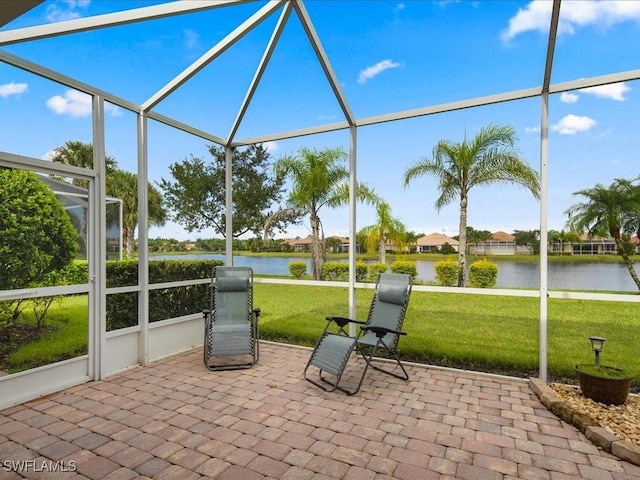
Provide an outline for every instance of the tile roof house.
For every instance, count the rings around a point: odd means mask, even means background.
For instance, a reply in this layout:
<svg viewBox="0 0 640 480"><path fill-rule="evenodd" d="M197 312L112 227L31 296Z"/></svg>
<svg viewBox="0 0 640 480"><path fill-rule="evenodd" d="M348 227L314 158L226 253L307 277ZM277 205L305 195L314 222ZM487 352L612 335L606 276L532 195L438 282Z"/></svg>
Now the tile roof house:
<svg viewBox="0 0 640 480"><path fill-rule="evenodd" d="M419 238L416 243L417 247L416 249L417 253L430 253L439 251L444 244L449 244L456 251L458 251L459 242L456 240L443 234L437 233L434 232Z"/></svg>
<svg viewBox="0 0 640 480"><path fill-rule="evenodd" d="M313 240L311 236L304 238L298 238L286 240L284 243L290 246L294 252L303 252L310 251Z"/></svg>

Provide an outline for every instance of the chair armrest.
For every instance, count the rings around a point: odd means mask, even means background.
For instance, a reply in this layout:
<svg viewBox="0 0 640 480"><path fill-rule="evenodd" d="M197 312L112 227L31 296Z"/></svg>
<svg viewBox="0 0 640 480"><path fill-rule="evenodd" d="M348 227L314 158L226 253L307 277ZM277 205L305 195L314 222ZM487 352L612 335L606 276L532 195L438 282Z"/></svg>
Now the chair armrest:
<svg viewBox="0 0 640 480"><path fill-rule="evenodd" d="M206 318L211 314L211 310L207 309L203 309L202 311L204 319L205 318Z"/></svg>
<svg viewBox="0 0 640 480"><path fill-rule="evenodd" d="M374 333L379 339L390 333L400 335L407 335L407 333L403 331L399 331L377 326L362 326L360 330L366 331L370 331Z"/></svg>
<svg viewBox="0 0 640 480"><path fill-rule="evenodd" d="M260 316L261 312L261 309L259 308L253 308L253 313L256 317L256 318Z"/></svg>
<svg viewBox="0 0 640 480"><path fill-rule="evenodd" d="M365 322L338 316L327 316L326 319L329 322L334 321L339 327L343 327L349 323L354 323L364 325L367 323Z"/></svg>

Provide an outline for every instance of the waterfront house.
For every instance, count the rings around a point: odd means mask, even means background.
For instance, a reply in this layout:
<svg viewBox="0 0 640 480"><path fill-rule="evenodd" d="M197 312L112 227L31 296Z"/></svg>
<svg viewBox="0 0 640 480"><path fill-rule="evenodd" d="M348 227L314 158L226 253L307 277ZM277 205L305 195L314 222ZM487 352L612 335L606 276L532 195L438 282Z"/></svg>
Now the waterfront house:
<svg viewBox="0 0 640 480"><path fill-rule="evenodd" d="M420 253L431 253L438 252L445 244L449 244L457 252L458 250L459 242L456 240L443 234L437 233L434 232L419 238L416 243L417 247L415 252Z"/></svg>

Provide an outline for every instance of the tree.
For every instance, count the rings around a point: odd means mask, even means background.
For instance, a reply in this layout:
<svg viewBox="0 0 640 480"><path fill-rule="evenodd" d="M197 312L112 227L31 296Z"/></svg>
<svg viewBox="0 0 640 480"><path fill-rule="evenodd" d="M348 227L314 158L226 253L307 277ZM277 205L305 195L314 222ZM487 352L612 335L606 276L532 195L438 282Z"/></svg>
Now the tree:
<svg viewBox="0 0 640 480"><path fill-rule="evenodd" d="M325 248L329 251L333 253L341 253L342 251L342 247L343 243L341 239L337 237L333 236L325 239Z"/></svg>
<svg viewBox="0 0 640 480"><path fill-rule="evenodd" d="M138 223L138 178L137 174L118 169L114 169L107 175L106 184L106 191L108 195L121 199L123 212L121 225L122 231L125 256L129 258L133 256L135 248L135 230ZM167 213L163 205L163 198L157 189L150 183L148 183L148 221L149 225L163 226L166 221Z"/></svg>
<svg viewBox="0 0 640 480"><path fill-rule="evenodd" d="M494 236L491 232L487 230L476 230L472 227L467 227L467 248L468 250L468 245L472 243L476 245L476 248L479 243L483 243L489 241Z"/></svg>
<svg viewBox="0 0 640 480"><path fill-rule="evenodd" d="M173 181L162 178L158 185L164 191L167 204L173 213L172 219L186 228L189 232L211 228L220 235L226 236L225 167L225 148L210 146L209 150L213 161L207 162L203 159L192 156L169 167ZM253 145L241 151L234 150L232 159L233 205L233 238L250 232L260 237L266 220L273 213L270 209L280 203L284 192L284 179L276 178L272 173L272 166L269 153L262 145ZM283 229L291 219L283 218L273 224L272 228Z"/></svg>
<svg viewBox="0 0 640 480"><path fill-rule="evenodd" d="M312 238L312 275L314 280L320 280L321 266L325 257L324 244L324 235L318 211L325 205L330 208L335 208L347 205L349 201L349 171L342 164L347 158L346 152L340 148L326 148L320 151L303 147L298 152L297 156L285 156L277 160L274 169L278 178L291 180L292 185L287 208L282 210L282 215L309 215ZM380 200L369 187L359 183L356 187L356 197L361 201L375 204ZM281 213L277 212L273 218L278 218Z"/></svg>
<svg viewBox="0 0 640 480"><path fill-rule="evenodd" d="M560 254L564 253L564 247L566 243L578 243L582 241L579 235L573 232L568 232L564 230L556 231L558 230L549 230L547 234L548 240L549 245L553 245L559 242L559 247L558 251Z"/></svg>
<svg viewBox="0 0 640 480"><path fill-rule="evenodd" d="M638 228L632 218L640 218L640 197L637 187L627 180L616 179L610 186L606 187L598 183L593 188L581 190L573 193L573 195L583 197L585 201L571 206L566 212L568 216L567 226L571 231L582 232L586 231L589 236L611 236L614 240L618 253L622 258L635 284L640 289L640 281L624 245L622 237L626 230L632 230Z"/></svg>
<svg viewBox="0 0 640 480"><path fill-rule="evenodd" d="M393 242L396 248L396 252L400 252L406 243L407 234L405 226L399 219L395 218L391 215L391 208L389 204L385 202L379 202L376 206L376 223L370 226L364 227L361 231L365 238L365 245L367 252L373 251L378 249L379 255L379 263L386 263L386 246L389 241Z"/></svg>
<svg viewBox="0 0 640 480"><path fill-rule="evenodd" d="M513 234L515 238L516 245L523 246L527 247L532 254L539 254L540 250L540 230L530 230L524 231L516 230Z"/></svg>
<svg viewBox="0 0 640 480"><path fill-rule="evenodd" d="M57 270L62 270L74 260L77 250L77 233L62 204L51 190L32 172L14 169L0 168L0 239L0 264L3 270L0 280L0 290L10 290L33 287L43 284L48 274ZM11 320L16 320L21 310L14 309Z"/></svg>
<svg viewBox="0 0 640 480"><path fill-rule="evenodd" d="M488 241L492 239L493 235L490 231L486 230L475 230L472 226L467 226L466 231L467 232L466 236L467 254L468 252L470 244L475 244L477 248L478 243L484 242ZM459 235L456 235L451 238L459 241Z"/></svg>
<svg viewBox="0 0 640 480"><path fill-rule="evenodd" d="M105 180L106 192L108 196L116 197L122 201L123 214L123 225L121 225L125 250L125 256L132 257L135 247L135 231L138 221L138 198L137 175L133 173L119 169L117 162L113 157L106 155L105 160L106 176ZM78 141L67 141L63 146L55 149L51 157L52 161L69 165L85 168L93 168L93 149L92 144ZM167 214L163 204L163 197L152 184L148 184L148 209L149 225L161 226L166 222ZM115 209L107 209L107 226L119 225L119 216ZM82 188L88 189L88 181L74 178L69 182ZM69 181L56 176L53 177L64 181Z"/></svg>
<svg viewBox="0 0 640 480"><path fill-rule="evenodd" d="M623 216L622 230L628 235L635 234L640 240L640 184L634 184L634 182L640 181L640 177L633 180L617 179L616 181L628 194L631 207L627 213Z"/></svg>
<svg viewBox="0 0 640 480"><path fill-rule="evenodd" d="M415 178L425 175L434 175L438 180L439 196L434 204L438 211L458 198L460 210L459 225L459 259L458 286L465 286L467 212L469 191L474 187L499 183L507 183L519 185L528 188L536 198L539 198L540 185L538 173L527 164L518 154L515 148L517 138L513 127L490 124L480 130L470 142L466 138L460 143L441 139L434 148L431 159L423 158L407 169L404 175L405 188Z"/></svg>
<svg viewBox="0 0 640 480"><path fill-rule="evenodd" d="M67 141L64 145L55 149L50 157L53 162L62 163L67 165L85 168L93 168L93 147L91 143L86 143L79 141ZM107 155L105 158L105 167L107 174L117 167L117 161L112 157ZM83 188L88 189L88 180L73 178L70 183L76 186ZM66 180L58 176L53 177L64 182Z"/></svg>
<svg viewBox="0 0 640 480"><path fill-rule="evenodd" d="M411 253L415 253L417 248L417 240L426 235L423 233L417 233L413 231L409 231L411 232L406 232L405 241L405 245L407 245L410 252Z"/></svg>

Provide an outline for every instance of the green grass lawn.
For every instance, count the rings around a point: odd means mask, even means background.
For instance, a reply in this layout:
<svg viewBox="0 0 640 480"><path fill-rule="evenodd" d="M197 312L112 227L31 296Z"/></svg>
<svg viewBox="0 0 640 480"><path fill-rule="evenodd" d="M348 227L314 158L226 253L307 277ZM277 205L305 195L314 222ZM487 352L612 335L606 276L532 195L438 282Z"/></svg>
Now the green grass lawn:
<svg viewBox="0 0 640 480"><path fill-rule="evenodd" d="M87 353L88 331L88 307L86 294L66 297L53 303L46 315L45 327L53 327L52 332L48 331L34 341L27 343L9 355L0 365L0 369L12 373L82 355ZM36 325L33 316L26 310L20 320L21 323ZM34 333L38 332L34 328Z"/></svg>
<svg viewBox="0 0 640 480"><path fill-rule="evenodd" d="M539 320L539 299L532 298L420 292L413 290L403 330L409 333L399 341L403 358L419 362L526 377L538 374ZM597 335L607 339L600 363L627 369L635 375L640 375L640 324L637 320L637 304L627 303L550 299L548 306L548 369L550 378L565 381L574 378L574 364L593 362L593 357L588 336ZM261 339L313 346L325 325L327 315L348 316L348 293L347 288L256 283L254 287L254 305L261 308L260 327ZM67 298L51 307L46 323L58 327L55 332L19 349L8 358L10 371L17 371L85 353L87 340L87 313L86 296ZM365 321L373 293L372 289L356 290L358 318Z"/></svg>
<svg viewBox="0 0 640 480"><path fill-rule="evenodd" d="M400 340L400 349L405 359L447 366L525 376L537 374L539 363L539 300L535 298L452 294L413 291L404 325L408 335ZM637 321L637 304L625 303L550 299L548 307L548 365L549 375L559 379L574 378L573 365L594 361L588 337L593 334L607 338L601 358L602 363L624 368L636 375L640 375L640 358L637 340L640 336L640 325ZM261 307L260 328L262 338L312 346L324 327L326 315L348 315L348 295L346 289L321 287L303 287L268 284L255 284L255 305ZM358 318L365 321L373 290L358 290L356 294Z"/></svg>

